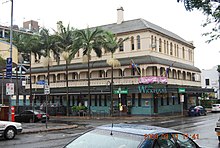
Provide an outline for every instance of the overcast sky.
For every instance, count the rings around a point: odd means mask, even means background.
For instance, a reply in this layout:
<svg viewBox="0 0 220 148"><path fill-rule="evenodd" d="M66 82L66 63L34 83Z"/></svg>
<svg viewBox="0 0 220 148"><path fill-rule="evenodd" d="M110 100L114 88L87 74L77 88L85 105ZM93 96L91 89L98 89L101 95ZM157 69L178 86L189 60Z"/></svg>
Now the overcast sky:
<svg viewBox="0 0 220 148"><path fill-rule="evenodd" d="M208 30L203 28L201 25L205 20L205 16L199 11L187 12L184 7L183 3L177 3L177 0L104 0L31 0L14 0L14 23L22 27L22 21L34 20L38 21L40 26L44 26L47 28L52 28L56 29L56 21L63 21L66 26L69 23L72 27L80 29L88 26L91 27L108 24L115 23L117 19L117 13L116 9L122 6L124 9L124 21L140 18L144 19L160 26L180 36L188 41L194 41L195 51L195 66L201 69L210 69L219 64L220 64L220 41L215 41L209 44L205 43L208 38L200 36ZM5 25L10 25L10 14L11 2L3 3L6 0L0 0L0 24Z"/></svg>

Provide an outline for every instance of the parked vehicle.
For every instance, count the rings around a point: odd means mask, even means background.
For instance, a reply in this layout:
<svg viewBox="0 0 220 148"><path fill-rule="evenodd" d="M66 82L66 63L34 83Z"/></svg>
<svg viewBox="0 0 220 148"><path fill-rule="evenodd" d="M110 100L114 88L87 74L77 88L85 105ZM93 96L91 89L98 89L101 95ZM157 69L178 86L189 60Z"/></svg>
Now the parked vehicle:
<svg viewBox="0 0 220 148"><path fill-rule="evenodd" d="M212 107L211 112L219 112L220 110L220 104L213 104Z"/></svg>
<svg viewBox="0 0 220 148"><path fill-rule="evenodd" d="M181 133L181 132L166 128L164 128L153 126L142 125L132 124L115 124L111 125L106 125L98 127L78 137L69 143L64 147L69 148L91 148L89 147L96 148L136 148L134 147L143 148L169 148L167 147L178 148L186 147L193 148L199 148L199 146L186 134Z"/></svg>
<svg viewBox="0 0 220 148"><path fill-rule="evenodd" d="M6 121L0 121L0 136L6 138L4 139L10 140L14 138L15 136L16 135L22 132L22 125L21 123Z"/></svg>
<svg viewBox="0 0 220 148"><path fill-rule="evenodd" d="M207 113L206 109L202 106L191 106L188 110L188 115L191 116L195 116L206 115Z"/></svg>
<svg viewBox="0 0 220 148"><path fill-rule="evenodd" d="M217 120L219 121L217 121L215 130L216 134L218 137L219 143L220 141L220 119Z"/></svg>
<svg viewBox="0 0 220 148"><path fill-rule="evenodd" d="M48 121L49 119L49 115L42 111L38 110L26 110L17 115L15 115L15 121L18 122L36 122L41 121L43 123L47 122L46 121L46 116Z"/></svg>

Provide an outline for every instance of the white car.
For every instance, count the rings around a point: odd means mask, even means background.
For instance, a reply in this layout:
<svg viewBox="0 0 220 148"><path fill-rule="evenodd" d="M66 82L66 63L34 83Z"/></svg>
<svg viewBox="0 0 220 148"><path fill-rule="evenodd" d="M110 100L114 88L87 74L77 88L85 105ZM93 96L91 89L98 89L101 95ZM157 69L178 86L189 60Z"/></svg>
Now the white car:
<svg viewBox="0 0 220 148"><path fill-rule="evenodd" d="M6 138L4 139L10 140L14 138L16 134L18 134L22 132L22 125L21 123L6 121L0 121L0 136Z"/></svg>
<svg viewBox="0 0 220 148"><path fill-rule="evenodd" d="M211 112L220 112L220 104L213 104L212 107Z"/></svg>

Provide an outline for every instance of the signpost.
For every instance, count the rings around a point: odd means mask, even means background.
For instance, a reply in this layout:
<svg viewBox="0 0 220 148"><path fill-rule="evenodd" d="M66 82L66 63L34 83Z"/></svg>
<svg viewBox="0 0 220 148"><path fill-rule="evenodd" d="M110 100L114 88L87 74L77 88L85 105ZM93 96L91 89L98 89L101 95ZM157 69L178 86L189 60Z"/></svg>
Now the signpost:
<svg viewBox="0 0 220 148"><path fill-rule="evenodd" d="M47 105L48 103L48 96L50 93L50 88L47 81L44 81L44 94L46 94L46 129L47 127L47 117L48 109L47 111L48 107Z"/></svg>
<svg viewBox="0 0 220 148"><path fill-rule="evenodd" d="M128 94L128 90L126 89L122 90L119 86L118 90L114 90L114 94L118 94L119 96L120 103L119 103L120 117L121 115L121 111L123 110L121 98L121 94Z"/></svg>

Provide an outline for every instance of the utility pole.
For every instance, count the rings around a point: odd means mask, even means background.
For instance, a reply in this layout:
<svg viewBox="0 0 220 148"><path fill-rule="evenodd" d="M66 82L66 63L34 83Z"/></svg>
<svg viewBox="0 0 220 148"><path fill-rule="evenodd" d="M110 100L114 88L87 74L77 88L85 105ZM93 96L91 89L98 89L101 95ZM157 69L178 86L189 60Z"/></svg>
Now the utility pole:
<svg viewBox="0 0 220 148"><path fill-rule="evenodd" d="M13 0L11 0L11 19L10 34L10 48L9 49L10 53L10 57L11 61L13 61L12 58L12 46L13 32ZM9 95L9 121L11 121L11 95ZM12 75L10 78L10 82L12 82Z"/></svg>

